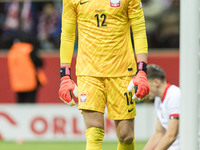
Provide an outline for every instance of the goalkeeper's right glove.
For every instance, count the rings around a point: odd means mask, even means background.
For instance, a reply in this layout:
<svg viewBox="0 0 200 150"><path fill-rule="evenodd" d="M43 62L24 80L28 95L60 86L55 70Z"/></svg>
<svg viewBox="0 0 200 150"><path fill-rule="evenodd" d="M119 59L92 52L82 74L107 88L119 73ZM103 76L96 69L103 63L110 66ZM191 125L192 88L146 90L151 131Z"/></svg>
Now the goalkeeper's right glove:
<svg viewBox="0 0 200 150"><path fill-rule="evenodd" d="M75 104L75 103L72 97L72 91L74 95L76 97L78 97L78 92L77 85L72 81L74 80L71 80L70 72L70 68L68 67L61 67L60 70L60 77L61 77L59 92L59 96L62 101L70 106L74 106Z"/></svg>

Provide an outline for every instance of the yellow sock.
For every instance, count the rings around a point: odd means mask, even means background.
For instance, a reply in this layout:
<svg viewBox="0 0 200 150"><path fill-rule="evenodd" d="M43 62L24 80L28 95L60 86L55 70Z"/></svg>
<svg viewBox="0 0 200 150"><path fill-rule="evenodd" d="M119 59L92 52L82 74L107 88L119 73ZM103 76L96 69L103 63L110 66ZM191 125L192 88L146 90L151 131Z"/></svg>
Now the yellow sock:
<svg viewBox="0 0 200 150"><path fill-rule="evenodd" d="M135 138L131 144L127 144L121 143L119 140L117 150L134 150L135 148L134 149L135 143Z"/></svg>
<svg viewBox="0 0 200 150"><path fill-rule="evenodd" d="M102 150L102 143L104 135L104 130L100 128L92 127L90 129L89 127L86 131L86 137L87 141L86 146L86 150Z"/></svg>

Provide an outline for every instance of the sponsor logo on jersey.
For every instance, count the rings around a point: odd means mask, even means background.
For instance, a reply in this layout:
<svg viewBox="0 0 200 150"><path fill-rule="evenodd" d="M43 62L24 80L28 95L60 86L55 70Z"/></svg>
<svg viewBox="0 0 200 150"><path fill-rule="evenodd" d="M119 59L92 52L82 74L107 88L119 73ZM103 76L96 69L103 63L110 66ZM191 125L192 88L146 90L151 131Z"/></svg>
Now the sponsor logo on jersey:
<svg viewBox="0 0 200 150"><path fill-rule="evenodd" d="M113 8L119 8L121 5L121 0L110 0L110 7Z"/></svg>
<svg viewBox="0 0 200 150"><path fill-rule="evenodd" d="M85 94L81 94L80 97L80 102L86 102L87 99L87 95Z"/></svg>

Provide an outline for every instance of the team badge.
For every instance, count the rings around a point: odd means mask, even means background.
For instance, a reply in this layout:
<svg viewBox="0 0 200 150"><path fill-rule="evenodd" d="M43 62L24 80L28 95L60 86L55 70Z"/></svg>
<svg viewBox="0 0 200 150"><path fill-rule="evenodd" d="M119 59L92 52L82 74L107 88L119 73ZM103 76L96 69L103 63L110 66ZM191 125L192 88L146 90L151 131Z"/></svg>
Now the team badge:
<svg viewBox="0 0 200 150"><path fill-rule="evenodd" d="M113 8L119 8L121 5L121 0L110 0L110 7Z"/></svg>
<svg viewBox="0 0 200 150"><path fill-rule="evenodd" d="M86 102L87 96L86 94L81 94L80 97L80 102Z"/></svg>

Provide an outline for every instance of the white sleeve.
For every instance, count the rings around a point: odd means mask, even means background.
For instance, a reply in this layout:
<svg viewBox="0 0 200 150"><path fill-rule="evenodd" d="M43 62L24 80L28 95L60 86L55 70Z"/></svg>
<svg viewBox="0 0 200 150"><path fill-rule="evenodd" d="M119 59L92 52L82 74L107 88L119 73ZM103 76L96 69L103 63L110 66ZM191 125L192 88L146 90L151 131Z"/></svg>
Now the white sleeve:
<svg viewBox="0 0 200 150"><path fill-rule="evenodd" d="M169 116L179 116L180 114L180 90L178 89L176 90L175 90L172 92L170 97L167 103L167 108Z"/></svg>

